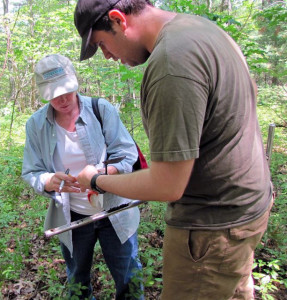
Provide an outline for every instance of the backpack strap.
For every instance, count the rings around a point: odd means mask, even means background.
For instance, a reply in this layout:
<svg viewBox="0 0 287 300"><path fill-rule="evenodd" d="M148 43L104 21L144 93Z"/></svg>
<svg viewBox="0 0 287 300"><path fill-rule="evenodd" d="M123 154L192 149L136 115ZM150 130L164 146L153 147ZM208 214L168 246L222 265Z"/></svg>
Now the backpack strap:
<svg viewBox="0 0 287 300"><path fill-rule="evenodd" d="M134 163L133 167L133 171L139 170L142 169L148 168L148 165L146 160L137 143L134 140L137 150L138 154L138 158L136 162Z"/></svg>
<svg viewBox="0 0 287 300"><path fill-rule="evenodd" d="M136 142L134 140L137 149L138 155L137 161L134 163L133 167L133 171L141 169L148 168L148 165L145 158ZM93 111L95 115L100 123L102 129L103 129L103 125L101 116L99 111L98 104L99 97L95 98L91 98L92 105Z"/></svg>
<svg viewBox="0 0 287 300"><path fill-rule="evenodd" d="M103 129L103 125L101 116L99 111L98 104L99 97L95 98L91 98L91 100L93 111L95 115L100 123L102 129Z"/></svg>

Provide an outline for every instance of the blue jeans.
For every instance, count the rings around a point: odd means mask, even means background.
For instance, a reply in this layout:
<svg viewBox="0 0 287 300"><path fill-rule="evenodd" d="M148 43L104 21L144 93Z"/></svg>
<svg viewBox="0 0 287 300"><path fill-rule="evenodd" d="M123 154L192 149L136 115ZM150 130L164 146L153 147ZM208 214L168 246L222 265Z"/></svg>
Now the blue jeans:
<svg viewBox="0 0 287 300"><path fill-rule="evenodd" d="M137 232L132 236L122 245L108 218L101 220L81 227L73 230L73 258L65 245L61 244L62 253L66 263L68 280L71 285L70 292L70 297L77 294L72 287L75 284L85 288L81 289L82 295L78 295L79 299L94 299L92 295L91 276L90 276L93 259L94 247L97 241L99 241L105 261L115 282L116 290L116 300L137 299L144 299L141 276L142 272L142 267L138 257L138 249ZM86 216L71 212L72 221L80 219Z"/></svg>

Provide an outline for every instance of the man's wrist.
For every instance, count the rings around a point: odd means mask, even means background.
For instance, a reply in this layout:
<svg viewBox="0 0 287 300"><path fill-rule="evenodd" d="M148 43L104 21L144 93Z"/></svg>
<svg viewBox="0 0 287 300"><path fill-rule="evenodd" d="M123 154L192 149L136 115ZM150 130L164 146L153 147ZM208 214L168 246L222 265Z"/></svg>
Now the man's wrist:
<svg viewBox="0 0 287 300"><path fill-rule="evenodd" d="M100 194L104 194L105 192L104 190L99 187L98 187L96 182L98 177L102 175L106 175L105 174L99 173L97 174L95 174L92 178L90 183L91 187L92 190L98 192Z"/></svg>

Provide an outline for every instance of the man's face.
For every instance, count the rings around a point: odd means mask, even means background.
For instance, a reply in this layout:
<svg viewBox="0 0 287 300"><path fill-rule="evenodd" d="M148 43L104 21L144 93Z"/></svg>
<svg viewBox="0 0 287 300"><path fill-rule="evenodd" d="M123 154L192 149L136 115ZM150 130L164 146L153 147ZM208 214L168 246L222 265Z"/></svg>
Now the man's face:
<svg viewBox="0 0 287 300"><path fill-rule="evenodd" d="M106 59L110 59L111 58L115 61L120 60L122 64L126 64L133 67L144 63L148 58L150 54L140 42L136 39L130 37L122 31L117 31L113 32L100 30L101 31L93 31L91 39L90 44L100 47Z"/></svg>

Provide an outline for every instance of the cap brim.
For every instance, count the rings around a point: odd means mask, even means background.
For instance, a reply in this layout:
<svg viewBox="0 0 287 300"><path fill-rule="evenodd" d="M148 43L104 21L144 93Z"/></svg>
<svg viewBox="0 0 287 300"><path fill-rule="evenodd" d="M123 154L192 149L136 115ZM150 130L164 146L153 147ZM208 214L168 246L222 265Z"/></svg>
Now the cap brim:
<svg viewBox="0 0 287 300"><path fill-rule="evenodd" d="M73 74L69 74L61 78L54 81L41 84L38 85L39 92L41 96L44 100L49 101L57 97L67 93L73 92L78 90L78 82L76 76Z"/></svg>
<svg viewBox="0 0 287 300"><path fill-rule="evenodd" d="M95 44L95 46L90 45L90 41L92 33L92 28L90 28L90 29L82 38L81 52L80 57L80 61L82 61L91 58L96 52L98 48Z"/></svg>

